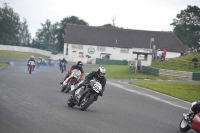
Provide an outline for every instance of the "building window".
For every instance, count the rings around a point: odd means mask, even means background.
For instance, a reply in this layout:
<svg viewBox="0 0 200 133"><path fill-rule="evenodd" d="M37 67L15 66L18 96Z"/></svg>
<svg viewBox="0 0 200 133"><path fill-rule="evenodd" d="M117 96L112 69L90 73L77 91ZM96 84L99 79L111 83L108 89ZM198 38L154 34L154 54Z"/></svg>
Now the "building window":
<svg viewBox="0 0 200 133"><path fill-rule="evenodd" d="M97 46L97 51L106 51L106 48L104 47Z"/></svg>
<svg viewBox="0 0 200 133"><path fill-rule="evenodd" d="M121 48L120 51L120 53L129 53L129 49Z"/></svg>
<svg viewBox="0 0 200 133"><path fill-rule="evenodd" d="M71 47L73 49L83 49L83 45L76 45L72 44Z"/></svg>

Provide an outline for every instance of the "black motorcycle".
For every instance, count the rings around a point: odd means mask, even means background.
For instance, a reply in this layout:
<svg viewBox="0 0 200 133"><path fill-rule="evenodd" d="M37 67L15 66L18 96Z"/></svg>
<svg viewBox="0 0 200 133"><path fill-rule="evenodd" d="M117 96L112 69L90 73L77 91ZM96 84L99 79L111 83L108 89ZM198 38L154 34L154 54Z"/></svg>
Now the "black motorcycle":
<svg viewBox="0 0 200 133"><path fill-rule="evenodd" d="M61 72L64 73L62 72L66 71L66 63L62 62L61 65Z"/></svg>
<svg viewBox="0 0 200 133"><path fill-rule="evenodd" d="M98 97L100 95L102 95L102 86L98 81L94 80L90 80L90 83L87 83L83 85L75 91L75 95L70 95L68 101L68 106L70 107L74 107L75 105L79 106L81 111L83 111L87 109ZM82 84L83 81L82 80L79 84L79 85Z"/></svg>

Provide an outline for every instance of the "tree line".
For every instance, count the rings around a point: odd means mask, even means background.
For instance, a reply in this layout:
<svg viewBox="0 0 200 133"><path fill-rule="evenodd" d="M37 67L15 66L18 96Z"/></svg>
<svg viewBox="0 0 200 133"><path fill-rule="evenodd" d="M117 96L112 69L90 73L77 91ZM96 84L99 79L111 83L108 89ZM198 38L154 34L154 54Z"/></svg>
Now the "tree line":
<svg viewBox="0 0 200 133"><path fill-rule="evenodd" d="M67 24L67 23L90 26L89 25L89 23L84 20L79 18L80 17L72 16L63 18L60 22L53 23L48 19L43 23L41 23L41 28L38 29L36 33L36 37L35 38L31 38L31 34L29 32L28 28L27 21L24 17L22 21L21 22L19 14L14 12L13 8L7 5L9 4L5 3L4 3L2 7L0 7L0 44L7 45L23 46L37 48L50 51L57 53L63 51L65 32ZM200 8L196 6L191 6L189 5L186 10L181 10L181 13L177 15L175 19L174 18L172 23L170 24L174 26L173 33L182 41L185 46L190 47L196 47L199 45L200 39ZM118 27L112 24L104 24L103 27L110 27L121 28L123 27Z"/></svg>

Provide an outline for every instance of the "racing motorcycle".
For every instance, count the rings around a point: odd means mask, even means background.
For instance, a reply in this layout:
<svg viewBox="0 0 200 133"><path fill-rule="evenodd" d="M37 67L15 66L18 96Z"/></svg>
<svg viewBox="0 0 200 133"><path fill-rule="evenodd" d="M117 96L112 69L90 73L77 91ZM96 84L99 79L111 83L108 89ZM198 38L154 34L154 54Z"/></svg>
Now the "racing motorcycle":
<svg viewBox="0 0 200 133"><path fill-rule="evenodd" d="M72 87L73 89L76 83L77 85L77 81L78 82L80 78L81 72L80 70L74 69L71 73L70 75L64 82L68 84L64 85L63 86L61 90L63 92L64 92L68 93L69 91L69 89L70 91Z"/></svg>
<svg viewBox="0 0 200 133"><path fill-rule="evenodd" d="M63 61L63 63L61 63L61 72L64 73L62 72L66 71L66 65Z"/></svg>
<svg viewBox="0 0 200 133"><path fill-rule="evenodd" d="M38 58L37 62L36 66L37 64L37 69L39 69L39 65L40 66L42 61L39 59Z"/></svg>
<svg viewBox="0 0 200 133"><path fill-rule="evenodd" d="M191 129L195 130L196 132L200 133L200 112L199 112L194 116L189 116L185 114L183 114L184 117L182 119L180 123L179 127L182 132L186 132L190 130ZM195 101L194 103L193 101L192 106L197 103ZM191 117L193 118L190 118Z"/></svg>
<svg viewBox="0 0 200 133"><path fill-rule="evenodd" d="M54 64L52 60L48 62L48 64L50 67L54 67Z"/></svg>
<svg viewBox="0 0 200 133"><path fill-rule="evenodd" d="M102 85L97 81L93 79L94 80L90 80L90 82L85 84L80 87L75 91L75 95L70 95L68 101L68 106L70 107L74 107L75 105L79 106L81 111L83 111L87 109L96 99L97 101L98 96L101 95L102 95ZM84 81L82 81L77 85L79 85Z"/></svg>
<svg viewBox="0 0 200 133"><path fill-rule="evenodd" d="M34 69L35 65L34 61L29 61L28 66L28 70L30 75L31 73Z"/></svg>

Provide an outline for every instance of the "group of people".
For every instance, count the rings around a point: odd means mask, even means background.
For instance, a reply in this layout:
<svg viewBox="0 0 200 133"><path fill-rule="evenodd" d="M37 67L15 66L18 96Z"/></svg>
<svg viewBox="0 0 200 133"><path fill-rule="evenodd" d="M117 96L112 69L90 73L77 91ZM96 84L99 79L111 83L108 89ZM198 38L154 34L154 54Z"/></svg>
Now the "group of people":
<svg viewBox="0 0 200 133"><path fill-rule="evenodd" d="M187 55L191 54L200 53L200 46L196 48L194 47L193 47L186 49L184 53L182 51L181 55L184 56L182 55Z"/></svg>
<svg viewBox="0 0 200 133"><path fill-rule="evenodd" d="M156 60L164 61L166 58L166 56L167 52L165 48L163 51L160 51L160 49L156 49L158 50L154 50L153 55L154 62Z"/></svg>

